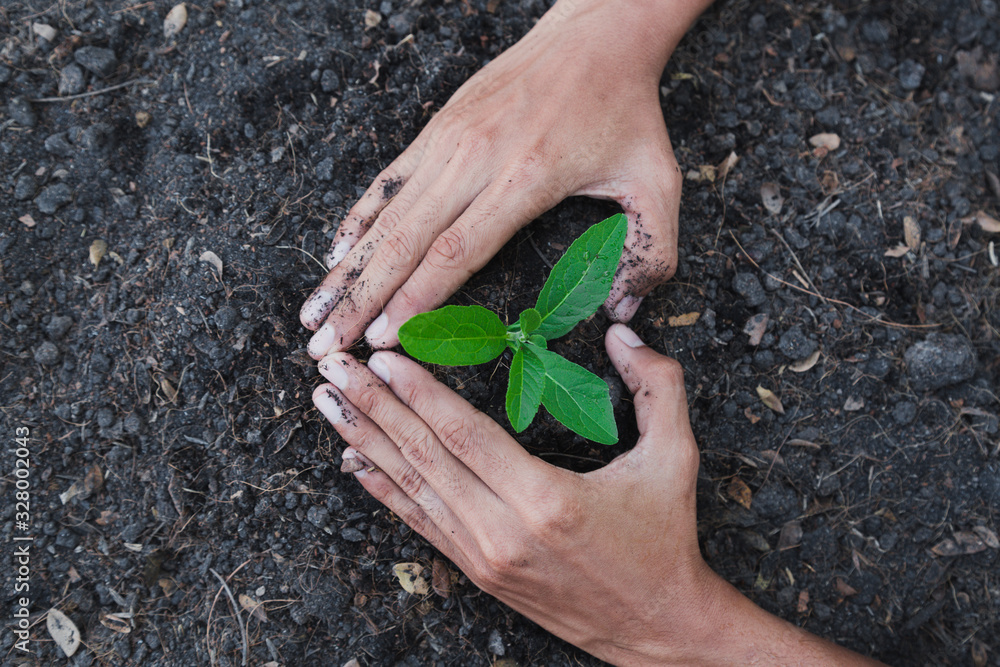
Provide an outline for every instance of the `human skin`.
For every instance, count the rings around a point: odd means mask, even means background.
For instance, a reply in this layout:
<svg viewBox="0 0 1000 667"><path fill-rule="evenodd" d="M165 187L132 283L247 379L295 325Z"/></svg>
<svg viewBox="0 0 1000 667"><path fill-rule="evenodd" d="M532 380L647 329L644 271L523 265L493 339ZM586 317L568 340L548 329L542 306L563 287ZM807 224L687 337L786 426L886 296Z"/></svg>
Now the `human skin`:
<svg viewBox="0 0 1000 667"><path fill-rule="evenodd" d="M340 224L326 261L331 271L299 311L302 324L315 332L307 348L314 359L348 347L364 334L375 349L395 346L399 326L412 316L439 306L492 257L518 229L572 194L618 201L629 220L629 231L620 266L605 307L614 320L629 321L650 289L672 277L677 265L677 226L681 178L663 119L658 88L663 69L675 46L710 0L559 0L525 37L469 79L439 111L409 147L380 174Z"/></svg>
<svg viewBox="0 0 1000 667"><path fill-rule="evenodd" d="M625 665L856 665L877 664L762 611L713 572L701 557L697 540L695 493L699 454L688 419L687 402L680 365L645 346L631 329L616 323L605 338L608 354L633 396L640 437L634 448L597 471L581 474L556 467L528 454L503 428L441 384L418 364L393 352L376 352L364 366L347 353L332 353L319 363L320 372L331 382L315 389L313 402L350 446L343 454L361 485L454 562L476 585L565 640L610 663Z"/></svg>

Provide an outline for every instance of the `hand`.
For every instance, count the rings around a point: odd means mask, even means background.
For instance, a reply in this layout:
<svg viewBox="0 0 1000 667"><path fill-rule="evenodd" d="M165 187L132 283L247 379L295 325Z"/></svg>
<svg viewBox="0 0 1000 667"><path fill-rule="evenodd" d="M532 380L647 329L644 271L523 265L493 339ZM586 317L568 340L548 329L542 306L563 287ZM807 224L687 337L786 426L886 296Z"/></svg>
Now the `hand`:
<svg viewBox="0 0 1000 667"><path fill-rule="evenodd" d="M465 82L410 146L378 176L340 225L327 258L329 274L302 307L299 319L315 333L307 349L314 358L347 348L364 333L377 349L396 345L398 327L414 315L442 304L524 225L568 196L585 195L617 201L629 217L629 236L606 308L616 320L629 321L644 295L676 271L677 222L681 179L659 105L658 81L676 43L708 2L704 0L663 0L641 3L623 0L560 0L522 40Z"/></svg>
<svg viewBox="0 0 1000 667"><path fill-rule="evenodd" d="M354 473L364 487L453 561L475 584L564 639L605 660L621 664L749 664L761 660L793 664L864 664L864 660L761 611L712 572L700 556L696 533L695 492L699 456L688 418L681 366L647 348L629 328L615 324L606 338L607 352L633 395L640 437L634 449L599 470L582 475L558 468L529 455L497 424L439 383L419 365L391 352L374 353L367 368L345 353L334 353L319 363L322 374L334 384L318 387L313 396L315 404L350 445L343 458L366 465Z"/></svg>

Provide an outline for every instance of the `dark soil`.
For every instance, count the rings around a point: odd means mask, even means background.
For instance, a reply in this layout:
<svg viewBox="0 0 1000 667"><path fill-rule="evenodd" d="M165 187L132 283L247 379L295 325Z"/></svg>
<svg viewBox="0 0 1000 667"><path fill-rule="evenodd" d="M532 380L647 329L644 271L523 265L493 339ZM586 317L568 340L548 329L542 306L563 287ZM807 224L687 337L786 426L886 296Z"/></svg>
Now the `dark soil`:
<svg viewBox="0 0 1000 667"><path fill-rule="evenodd" d="M235 0L189 5L189 22L173 44L161 36L171 2L5 1L0 11L0 184L2 275L0 403L8 442L18 426L30 428L31 502L29 526L15 524L13 448L0 487L5 547L12 555L15 536L31 536L31 657L17 650L7 629L0 640L3 664L194 665L253 665L490 665L596 664L457 577L448 597L409 595L391 573L399 561L433 565L437 553L339 471L342 443L311 407L310 390L320 381L297 319L298 307L323 274L318 262L345 210L468 76L523 35L548 5L539 0L267 2ZM785 4L740 0L715 6L682 45L662 79L664 115L684 172L699 175L734 151L741 159L725 178L685 181L677 278L645 301L634 322L641 337L685 366L695 432L703 449L698 501L704 551L712 567L767 610L853 648L899 665L1000 665L1000 400L1000 275L991 238L969 216L998 213L998 9L995 0ZM509 318L531 303L551 263L582 229L614 209L591 201L569 201L525 230L455 298L491 306ZM607 318L599 313L555 347L610 380L623 433L622 445L608 449L580 441L545 416L520 439L539 457L577 469L594 468L634 443L630 400L602 351ZM439 377L500 421L505 371L502 366L441 370ZM79 626L85 646L68 662L46 633L44 614L57 606ZM262 603L266 621L240 609L247 641L216 572L234 594ZM920 243L900 258L884 255L903 242L906 217L919 229ZM763 181L777 184L784 205L769 214L760 195ZM4 614L15 611L14 571L3 567ZM838 149L815 148L807 140L822 132L839 135ZM763 405L758 386L781 398L783 415ZM695 312L701 317L691 326L671 326L670 317ZM767 317L758 345L744 330ZM365 29L365 9L381 12L380 25ZM803 373L791 368L816 351L821 356ZM54 28L52 42L33 33L33 23Z"/></svg>

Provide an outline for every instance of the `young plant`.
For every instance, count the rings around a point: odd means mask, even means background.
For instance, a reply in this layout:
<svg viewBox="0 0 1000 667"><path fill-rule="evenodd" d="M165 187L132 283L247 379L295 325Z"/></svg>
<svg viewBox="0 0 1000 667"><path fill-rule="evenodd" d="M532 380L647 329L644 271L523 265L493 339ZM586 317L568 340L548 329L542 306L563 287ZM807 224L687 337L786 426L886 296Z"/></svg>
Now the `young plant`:
<svg viewBox="0 0 1000 667"><path fill-rule="evenodd" d="M591 316L607 298L622 253L627 230L627 218L619 213L593 226L574 242L553 268L538 297L535 307L524 310L514 324L505 327L498 315L480 306L448 306L412 317L399 329L399 340L406 352L421 361L452 366L481 364L496 358L508 347L513 351L506 400L506 413L515 430L520 433L530 424L541 405L561 423L582 436L603 444L616 444L618 435L606 381L548 349L547 341L563 336L581 321Z"/></svg>

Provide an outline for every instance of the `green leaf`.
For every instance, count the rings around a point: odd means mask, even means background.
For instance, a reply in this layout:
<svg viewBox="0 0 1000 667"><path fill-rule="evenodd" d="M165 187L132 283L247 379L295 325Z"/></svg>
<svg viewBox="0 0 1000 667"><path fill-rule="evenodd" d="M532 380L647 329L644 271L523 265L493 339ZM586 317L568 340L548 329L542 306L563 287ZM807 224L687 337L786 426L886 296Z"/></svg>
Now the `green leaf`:
<svg viewBox="0 0 1000 667"><path fill-rule="evenodd" d="M541 323L541 315L537 309L533 308L529 308L522 312L519 318L519 322L521 331L526 338L528 336L538 328Z"/></svg>
<svg viewBox="0 0 1000 667"><path fill-rule="evenodd" d="M586 438L602 444L614 444L619 440L607 383L596 375L550 351L535 349L534 353L543 360L545 371L545 381L541 403L552 416L573 431Z"/></svg>
<svg viewBox="0 0 1000 667"><path fill-rule="evenodd" d="M531 423L539 407L545 382L545 369L542 361L533 350L533 346L525 344L521 346L515 354L511 365L506 400L506 409L509 420L516 432L521 432Z"/></svg>
<svg viewBox="0 0 1000 667"><path fill-rule="evenodd" d="M414 316L401 326L398 333L401 346L412 356L424 362L451 365L473 365L487 362L500 355L507 345L507 330L496 314L480 306L456 306L452 305Z"/></svg>
<svg viewBox="0 0 1000 667"><path fill-rule="evenodd" d="M579 322L593 314L608 297L616 269L622 253L627 231L627 217L623 214L617 214L593 226L577 239L555 265L539 295L536 306L542 318L541 323L534 332L550 340L565 335Z"/></svg>
<svg viewBox="0 0 1000 667"><path fill-rule="evenodd" d="M528 342L542 349L547 349L547 343L546 339L536 334L529 337Z"/></svg>

